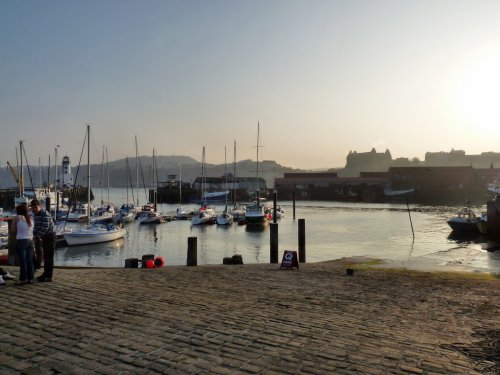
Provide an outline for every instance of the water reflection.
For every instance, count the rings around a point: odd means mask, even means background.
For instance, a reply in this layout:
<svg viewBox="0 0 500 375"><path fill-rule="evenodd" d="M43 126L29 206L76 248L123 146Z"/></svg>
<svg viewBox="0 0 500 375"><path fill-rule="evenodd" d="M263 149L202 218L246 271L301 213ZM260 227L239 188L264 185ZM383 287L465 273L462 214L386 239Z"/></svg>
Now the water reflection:
<svg viewBox="0 0 500 375"><path fill-rule="evenodd" d="M365 256L390 260L420 262L432 264L447 264L458 261L471 269L483 269L494 266L500 271L500 253L493 252L500 248L500 244L486 241L477 235L465 236L450 232L446 219L457 210L452 207L412 207L411 217L415 233L413 238L406 205L362 204L331 202L297 202L296 217L306 219L307 258L309 262L329 260L352 256ZM269 226L253 227L235 224L227 227L213 225L193 227L189 221L173 221L157 225L139 225L135 222L127 225L127 235L114 246L110 244L91 245L80 248L61 248L56 250L55 261L57 266L110 266L123 267L125 258L140 257L145 253L164 257L167 265L186 265L187 239L195 236L198 240L198 264L221 264L223 258L238 254L242 256L245 263L269 263L270 230L265 229ZM279 220L279 258L285 250L298 250L298 223L289 215L290 220ZM292 202L280 202L281 207L292 213ZM162 212L175 211L177 205L162 205Z"/></svg>
<svg viewBox="0 0 500 375"><path fill-rule="evenodd" d="M92 244L81 246L68 247L60 252L58 250L58 256L60 253L66 264L74 264L92 266L109 266L109 260L116 257L119 253L123 251L125 247L125 239L122 238L114 241L96 244Z"/></svg>
<svg viewBox="0 0 500 375"><path fill-rule="evenodd" d="M467 245L472 243L476 244L483 243L487 241L487 238L483 235L479 233L475 232L461 232L453 231L448 235L448 239L455 242L460 245Z"/></svg>

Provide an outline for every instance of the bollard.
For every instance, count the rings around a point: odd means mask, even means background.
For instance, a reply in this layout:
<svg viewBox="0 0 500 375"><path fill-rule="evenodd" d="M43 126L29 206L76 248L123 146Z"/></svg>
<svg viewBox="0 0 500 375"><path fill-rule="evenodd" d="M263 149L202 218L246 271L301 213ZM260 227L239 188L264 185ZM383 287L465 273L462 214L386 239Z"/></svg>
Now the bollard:
<svg viewBox="0 0 500 375"><path fill-rule="evenodd" d="M188 241L187 262L187 266L197 266L197 237L188 237Z"/></svg>
<svg viewBox="0 0 500 375"><path fill-rule="evenodd" d="M125 260L125 268L138 268L138 264L139 262L138 258L128 258L126 259Z"/></svg>
<svg viewBox="0 0 500 375"><path fill-rule="evenodd" d="M270 263L278 263L278 224L276 223L270 223Z"/></svg>
<svg viewBox="0 0 500 375"><path fill-rule="evenodd" d="M299 262L301 263L305 263L306 261L306 251L305 230L305 219L299 219L298 222L298 240Z"/></svg>

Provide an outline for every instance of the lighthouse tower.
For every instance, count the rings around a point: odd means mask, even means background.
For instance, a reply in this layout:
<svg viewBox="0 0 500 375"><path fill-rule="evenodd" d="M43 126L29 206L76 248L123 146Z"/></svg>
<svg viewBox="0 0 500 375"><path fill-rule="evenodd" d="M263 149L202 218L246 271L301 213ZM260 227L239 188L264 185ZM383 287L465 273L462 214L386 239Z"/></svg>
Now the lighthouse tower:
<svg viewBox="0 0 500 375"><path fill-rule="evenodd" d="M68 156L64 156L62 160L63 174L62 183L63 181L63 186L68 187L72 187L74 182L73 181L73 177L71 169L70 161Z"/></svg>

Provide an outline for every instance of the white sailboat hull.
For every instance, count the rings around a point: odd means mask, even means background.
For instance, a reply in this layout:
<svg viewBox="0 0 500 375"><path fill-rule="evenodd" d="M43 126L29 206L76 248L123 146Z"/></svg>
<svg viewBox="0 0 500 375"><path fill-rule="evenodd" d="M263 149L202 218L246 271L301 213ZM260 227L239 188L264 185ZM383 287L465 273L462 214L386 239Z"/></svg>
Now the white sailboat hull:
<svg viewBox="0 0 500 375"><path fill-rule="evenodd" d="M112 227L108 227L104 225L98 225L87 228L83 228L68 233L64 233L63 236L69 246L84 245L112 241L121 238L126 234L126 230L123 228Z"/></svg>

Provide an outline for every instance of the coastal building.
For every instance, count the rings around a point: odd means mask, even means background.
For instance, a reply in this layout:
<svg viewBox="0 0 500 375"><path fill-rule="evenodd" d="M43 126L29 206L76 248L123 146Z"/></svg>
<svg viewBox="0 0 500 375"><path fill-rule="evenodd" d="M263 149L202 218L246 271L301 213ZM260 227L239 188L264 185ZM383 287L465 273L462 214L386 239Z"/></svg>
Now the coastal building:
<svg viewBox="0 0 500 375"><path fill-rule="evenodd" d="M285 173L283 178L276 178L275 185L280 199L292 199L294 192L296 199L317 200L352 201L376 202L381 200L384 188L389 182L387 172L365 172L356 177L339 177L337 173L333 172L315 172L313 173Z"/></svg>
<svg viewBox="0 0 500 375"><path fill-rule="evenodd" d="M285 173L283 178L276 178L276 186L280 199L291 199L295 193L296 199L369 202L386 202L401 199L396 192L407 192L411 191L411 195L405 195L412 203L429 204L465 204L466 202L482 204L488 199L488 185L496 180L499 180L500 168L474 168L470 166L458 166L456 167L390 167L388 172L362 172L356 177L341 177L336 173Z"/></svg>
<svg viewBox="0 0 500 375"><path fill-rule="evenodd" d="M346 173L350 176L355 176L362 172L386 172L391 165L392 161L392 157L390 152L387 148L384 153L377 153L375 147L369 152L364 152L350 151L346 158L346 163L344 171Z"/></svg>

